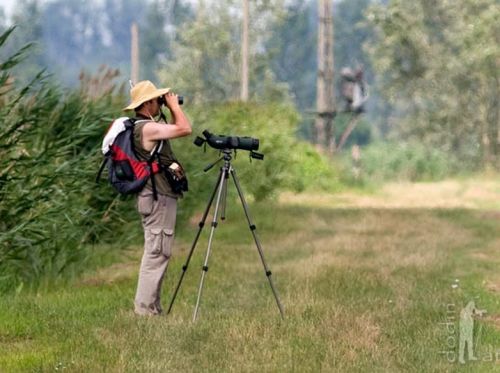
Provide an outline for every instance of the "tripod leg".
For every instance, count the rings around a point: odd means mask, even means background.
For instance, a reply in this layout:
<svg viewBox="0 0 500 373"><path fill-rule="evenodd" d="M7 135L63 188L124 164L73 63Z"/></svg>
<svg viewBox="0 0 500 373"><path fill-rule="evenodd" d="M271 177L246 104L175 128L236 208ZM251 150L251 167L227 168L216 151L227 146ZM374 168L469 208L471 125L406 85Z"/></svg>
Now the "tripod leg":
<svg viewBox="0 0 500 373"><path fill-rule="evenodd" d="M197 300L193 316L193 322L196 321L198 310L199 308L202 291L205 276L208 270L208 263L214 232L217 225L217 220L222 193L227 183L227 179L225 176L228 171L224 166L221 170L221 176L219 182L217 197L213 218L209 239L204 264L202 268L202 274L199 287L198 292Z"/></svg>
<svg viewBox="0 0 500 373"><path fill-rule="evenodd" d="M223 185L222 197L221 206L221 220L225 220L226 216L226 210L227 190L227 180L229 177L229 173L226 172L225 176L226 180Z"/></svg>
<svg viewBox="0 0 500 373"><path fill-rule="evenodd" d="M231 167L230 171L241 201L243 206L244 211L251 231L259 253L261 260L265 270L266 275L268 279L274 296L281 315L282 319L284 318L284 312L276 290L273 282L271 277L272 273L267 266L264 256L263 251L256 232L256 226L252 223L249 212L248 206L246 202L240 185L236 176L235 170Z"/></svg>
<svg viewBox="0 0 500 373"><path fill-rule="evenodd" d="M219 182L217 182L210 199L208 203L202 218L199 224L199 228L196 236L194 240L187 258L186 262L182 268L182 273L173 295L168 309L167 314L169 314L172 308L178 292L191 259L191 258L200 236L212 204L216 193L219 187ZM223 175L222 176L222 169L219 177L219 181Z"/></svg>

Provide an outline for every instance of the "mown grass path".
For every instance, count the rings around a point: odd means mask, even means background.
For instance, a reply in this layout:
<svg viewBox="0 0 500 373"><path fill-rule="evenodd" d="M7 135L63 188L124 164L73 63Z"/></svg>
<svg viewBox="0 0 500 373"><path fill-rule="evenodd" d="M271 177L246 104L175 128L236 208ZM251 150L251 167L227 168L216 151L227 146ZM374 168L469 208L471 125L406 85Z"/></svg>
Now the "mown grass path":
<svg viewBox="0 0 500 373"><path fill-rule="evenodd" d="M275 204L251 204L251 211L286 314L285 321L281 320L240 206L230 193L226 221L217 227L198 322L191 321L206 243L207 231L202 237L171 315L154 318L138 318L131 309L141 248L139 242L125 254L122 262L88 275L77 283L38 293L4 297L0 303L0 371L141 372L440 372L448 371L481 372L500 371L500 183L494 182L458 182L459 188L450 188L450 184L401 185L385 188L377 195L365 196L346 193L339 195L285 195ZM460 311L470 299L489 312L474 323L474 349L479 360L462 364L447 361L458 357L458 334ZM194 226L182 230L177 239L175 257L170 266L164 288L164 307L168 302L196 230Z"/></svg>

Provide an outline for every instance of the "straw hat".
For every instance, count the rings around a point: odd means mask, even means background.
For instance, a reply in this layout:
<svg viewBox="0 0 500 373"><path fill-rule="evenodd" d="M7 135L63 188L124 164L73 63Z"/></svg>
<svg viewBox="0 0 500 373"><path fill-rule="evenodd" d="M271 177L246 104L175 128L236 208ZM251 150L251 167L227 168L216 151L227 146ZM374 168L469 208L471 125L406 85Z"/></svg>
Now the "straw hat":
<svg viewBox="0 0 500 373"><path fill-rule="evenodd" d="M126 107L122 110L130 110L134 109L138 107L143 103L155 98L162 96L171 90L168 88L157 89L155 85L151 81L147 80L146 81L142 81L133 86L130 91L131 99L131 103Z"/></svg>

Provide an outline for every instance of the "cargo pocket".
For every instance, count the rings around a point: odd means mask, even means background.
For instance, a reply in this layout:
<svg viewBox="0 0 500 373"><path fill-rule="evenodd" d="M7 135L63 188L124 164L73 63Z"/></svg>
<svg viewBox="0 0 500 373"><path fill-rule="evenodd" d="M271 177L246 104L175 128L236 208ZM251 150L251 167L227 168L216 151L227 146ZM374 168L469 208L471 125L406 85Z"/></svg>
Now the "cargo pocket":
<svg viewBox="0 0 500 373"><path fill-rule="evenodd" d="M157 256L161 254L168 258L171 256L174 237L174 230L166 228L150 228L146 234L146 250L149 255L153 256Z"/></svg>
<svg viewBox="0 0 500 373"><path fill-rule="evenodd" d="M144 216L148 216L152 213L153 209L153 195L148 193L149 194L139 194L137 198L137 209L140 214Z"/></svg>
<svg viewBox="0 0 500 373"><path fill-rule="evenodd" d="M146 244L145 251L149 254L153 256L158 256L162 252L162 248L163 234L161 228L151 228L146 231Z"/></svg>
<svg viewBox="0 0 500 373"><path fill-rule="evenodd" d="M174 230L172 229L164 228L166 229L162 229L162 254L168 258L170 257L172 253L172 249L174 238Z"/></svg>

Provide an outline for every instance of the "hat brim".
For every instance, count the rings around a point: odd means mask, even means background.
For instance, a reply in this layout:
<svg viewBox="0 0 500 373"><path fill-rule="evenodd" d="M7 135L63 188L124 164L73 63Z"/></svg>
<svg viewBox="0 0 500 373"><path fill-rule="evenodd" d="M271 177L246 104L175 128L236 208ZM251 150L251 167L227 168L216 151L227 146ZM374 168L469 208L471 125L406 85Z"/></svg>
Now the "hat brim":
<svg viewBox="0 0 500 373"><path fill-rule="evenodd" d="M155 98L162 96L170 91L170 88L164 88L162 89L158 89L154 92L150 94L137 98L136 100L131 102L128 106L123 109L124 111L128 110L132 110L138 107L145 102L146 102Z"/></svg>

